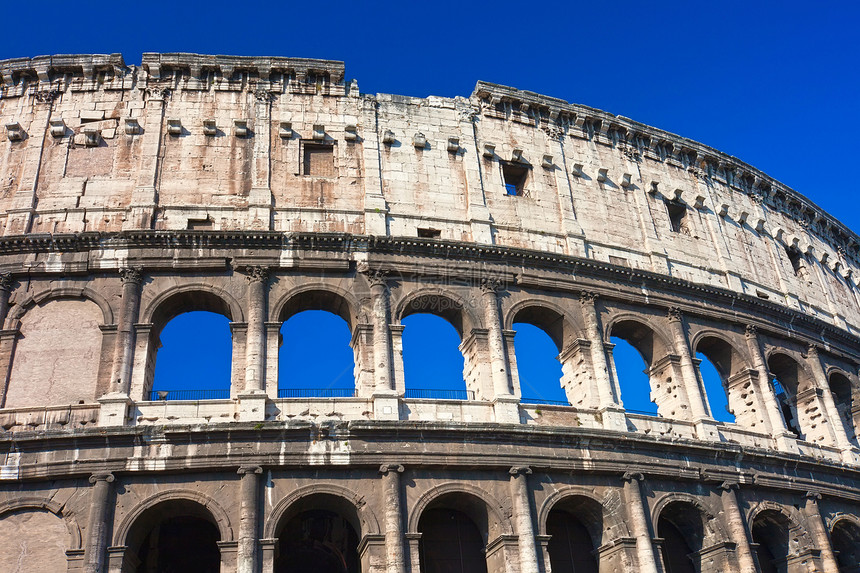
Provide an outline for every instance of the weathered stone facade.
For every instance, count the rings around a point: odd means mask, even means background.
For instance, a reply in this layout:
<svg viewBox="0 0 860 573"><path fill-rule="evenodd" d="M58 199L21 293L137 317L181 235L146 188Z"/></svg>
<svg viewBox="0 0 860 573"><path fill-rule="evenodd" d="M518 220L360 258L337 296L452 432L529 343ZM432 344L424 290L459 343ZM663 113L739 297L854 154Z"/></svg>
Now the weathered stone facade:
<svg viewBox="0 0 860 573"><path fill-rule="evenodd" d="M59 56L0 61L0 322L0 571L156 571L173 533L193 522L196 536L210 535L212 553L188 553L222 571L294 571L303 557L336 556L344 571L404 573L447 570L443 517L475 532L480 560L458 555L465 570L517 573L576 571L718 571L860 571L860 455L856 434L860 417L860 246L856 235L800 195L750 166L706 146L605 112L502 86L479 83L469 99L360 94L337 61L145 53L141 66L126 66L120 56ZM177 401L150 400L159 335L168 320L187 310L211 310L229 317L234 337L230 399ZM278 329L290 316L313 308L341 315L352 330L356 391L350 398L285 398L278 396ZM410 398L403 370L401 320L419 311L449 319L461 336L469 401ZM541 326L557 344L569 406L522 404L513 341L514 321ZM658 417L624 411L609 336L630 340L646 360ZM696 365L699 351L719 368L736 424L714 421ZM324 522L326 549L301 547L295 536ZM176 536L189 548L200 540Z"/></svg>

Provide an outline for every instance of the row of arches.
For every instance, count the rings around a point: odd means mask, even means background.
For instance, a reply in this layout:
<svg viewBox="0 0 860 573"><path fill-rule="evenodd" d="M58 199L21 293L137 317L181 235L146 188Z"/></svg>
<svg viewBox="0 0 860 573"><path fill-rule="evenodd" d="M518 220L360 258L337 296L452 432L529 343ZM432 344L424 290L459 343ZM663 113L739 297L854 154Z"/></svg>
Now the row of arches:
<svg viewBox="0 0 860 573"><path fill-rule="evenodd" d="M115 530L112 571L139 573L186 571L223 571L233 567L230 554L236 535L228 515L215 500L195 491L177 490L154 495L127 514ZM278 573L356 573L371 570L366 537L380 534L377 519L348 492L332 487L286 498L274 507L272 518L260 529L265 550L261 560L263 571ZM424 497L409 520L409 532L401 542L407 544L413 573L482 573L506 569L496 561L506 558L497 541L512 533L500 505L468 487L448 486ZM628 534L623 512L588 493L565 493L547 501L538 516L538 538L543 540L539 563L554 573L593 573L629 569L637 558L618 554L619 543ZM734 570L736 561L722 520L693 497L674 494L654 506L653 534L659 568L666 573L713 573ZM58 504L23 502L0 508L0 566L5 571L64 571L70 557L82 555L80 532ZM760 573L812 570L796 565L819 551L796 512L766 501L753 508L748 514L751 546ZM829 522L828 535L839 573L856 573L860 560L860 519L839 513Z"/></svg>

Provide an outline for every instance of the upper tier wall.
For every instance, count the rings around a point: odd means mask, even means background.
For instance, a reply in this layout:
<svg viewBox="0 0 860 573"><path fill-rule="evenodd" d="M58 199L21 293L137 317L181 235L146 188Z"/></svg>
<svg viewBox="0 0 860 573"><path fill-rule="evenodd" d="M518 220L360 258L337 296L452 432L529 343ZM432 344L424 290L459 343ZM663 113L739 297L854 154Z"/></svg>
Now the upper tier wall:
<svg viewBox="0 0 860 573"><path fill-rule="evenodd" d="M343 63L319 60L145 53L141 67L129 66L118 55L58 56L0 61L0 227L4 235L145 229L254 229L432 237L540 250L652 271L770 299L860 335L860 256L857 236L802 196L746 164L701 144L601 111L502 86L479 82L471 98L415 98L387 95L360 95L356 83L345 84ZM505 178L520 185L514 196L506 193Z"/></svg>

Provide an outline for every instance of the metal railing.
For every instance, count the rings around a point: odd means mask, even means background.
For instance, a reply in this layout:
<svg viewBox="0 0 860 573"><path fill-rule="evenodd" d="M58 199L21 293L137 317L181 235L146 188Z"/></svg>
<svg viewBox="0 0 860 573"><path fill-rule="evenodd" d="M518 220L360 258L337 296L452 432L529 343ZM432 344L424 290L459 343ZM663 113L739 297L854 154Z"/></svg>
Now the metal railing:
<svg viewBox="0 0 860 573"><path fill-rule="evenodd" d="M550 405L571 406L567 400L553 400L530 397L522 397L520 402L524 404Z"/></svg>
<svg viewBox="0 0 860 573"><path fill-rule="evenodd" d="M661 417L658 412L639 410L625 408L625 413L653 417Z"/></svg>
<svg viewBox="0 0 860 573"><path fill-rule="evenodd" d="M304 389L282 388L278 388L278 398L351 398L356 396L356 392L354 388L308 388Z"/></svg>
<svg viewBox="0 0 860 573"><path fill-rule="evenodd" d="M408 399L425 399L448 400L474 400L474 392L469 390L455 390L433 389L406 389L404 397Z"/></svg>
<svg viewBox="0 0 860 573"><path fill-rule="evenodd" d="M218 400L230 398L230 389L206 390L193 389L191 390L152 390L149 397L150 401L197 400Z"/></svg>

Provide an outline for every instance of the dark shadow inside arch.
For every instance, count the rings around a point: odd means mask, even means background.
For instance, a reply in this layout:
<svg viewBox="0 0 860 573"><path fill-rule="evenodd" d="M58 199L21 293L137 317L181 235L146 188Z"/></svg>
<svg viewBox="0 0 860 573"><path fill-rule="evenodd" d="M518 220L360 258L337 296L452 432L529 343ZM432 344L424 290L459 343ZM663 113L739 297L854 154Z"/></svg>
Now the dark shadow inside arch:
<svg viewBox="0 0 860 573"><path fill-rule="evenodd" d="M347 500L331 494L314 494L299 500L290 507L282 517L278 532L278 554L274 568L274 573L360 573L360 563L358 551L360 524L355 507Z"/></svg>
<svg viewBox="0 0 860 573"><path fill-rule="evenodd" d="M350 346L351 334L348 322L337 313L320 310L305 310L292 315L283 324L280 329L281 343L278 358L278 396L284 398L297 398L311 396L333 397L352 396L355 391L355 359L353 350Z"/></svg>
<svg viewBox="0 0 860 573"><path fill-rule="evenodd" d="M596 551L600 545L603 527L602 506L594 500L582 497L572 497L563 500L556 504L547 516L546 534L550 536L547 549L553 573L598 573L598 559Z"/></svg>
<svg viewBox="0 0 860 573"><path fill-rule="evenodd" d="M849 439L856 445L858 444L857 436L853 421L853 412L855 400L850 381L845 375L835 372L829 377L829 384L837 410L846 433Z"/></svg>
<svg viewBox="0 0 860 573"><path fill-rule="evenodd" d="M414 313L401 320L404 327L402 338L406 398L450 399L473 399L472 395L467 391L464 379L464 358L459 348L461 340L458 331L445 317L426 313Z"/></svg>
<svg viewBox="0 0 860 573"><path fill-rule="evenodd" d="M220 313L196 310L179 314L160 328L159 345L155 357L155 365L152 387L147 398L151 400L175 400L230 399L232 352L232 337L229 318Z"/></svg>
<svg viewBox="0 0 860 573"><path fill-rule="evenodd" d="M433 501L422 513L418 525L418 530L421 534L419 546L421 564L420 573L487 573L486 555L488 516L484 502L468 494L453 493L441 496Z"/></svg>
<svg viewBox="0 0 860 573"><path fill-rule="evenodd" d="M771 383L787 429L795 434L801 439L805 438L798 415L796 397L799 391L799 380L800 368L795 360L784 354L774 354L767 360L767 365L772 377Z"/></svg>
<svg viewBox="0 0 860 573"><path fill-rule="evenodd" d="M661 512L657 525L658 536L664 539L661 549L663 558L667 573L697 573L701 568L701 557L700 553L704 545L704 527L703 516L700 510L691 504L683 502L674 502L667 505Z"/></svg>
<svg viewBox="0 0 860 573"><path fill-rule="evenodd" d="M184 500L176 500L161 503L143 512L132 526L128 536L127 553L137 559L127 559L126 563L137 562L136 566L122 570L127 573L174 572L205 573L220 571L220 551L218 544L220 533L214 519L206 509L195 502Z"/></svg>
<svg viewBox="0 0 860 573"><path fill-rule="evenodd" d="M354 324L353 314L348 302L342 295L326 290L309 290L297 294L288 300L281 309L277 320L282 323L286 322L294 315L308 311L326 311L339 317L346 323L348 330L352 331Z"/></svg>
<svg viewBox="0 0 860 573"><path fill-rule="evenodd" d="M568 399L560 383L562 375L562 366L558 359L559 349L553 337L540 327L524 322L515 322L512 327L516 333L514 339L516 362L523 403L542 403L568 405Z"/></svg>
<svg viewBox="0 0 860 573"><path fill-rule="evenodd" d="M860 573L860 527L846 519L840 519L834 526L831 533L831 541L837 560L839 573Z"/></svg>
<svg viewBox="0 0 860 573"><path fill-rule="evenodd" d="M752 525L751 531L753 542L757 544L755 548L761 573L785 573L785 563L789 556L789 539L790 523L787 517L774 510L765 510L756 517Z"/></svg>

